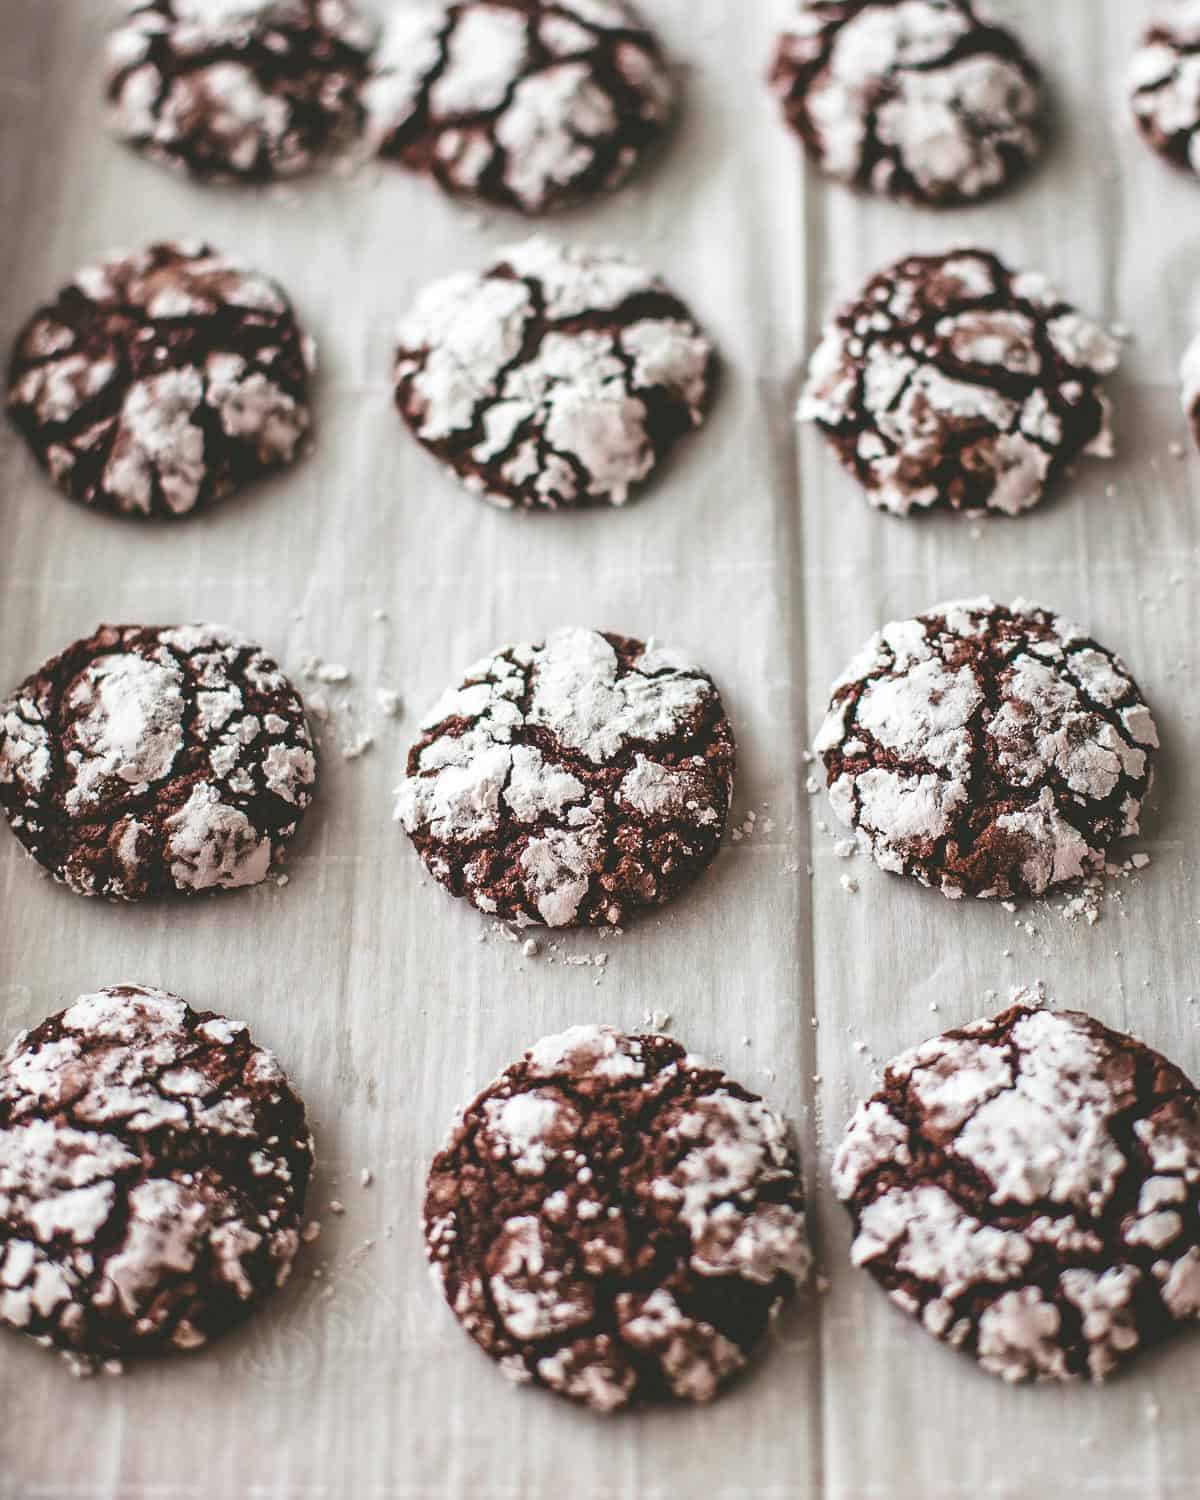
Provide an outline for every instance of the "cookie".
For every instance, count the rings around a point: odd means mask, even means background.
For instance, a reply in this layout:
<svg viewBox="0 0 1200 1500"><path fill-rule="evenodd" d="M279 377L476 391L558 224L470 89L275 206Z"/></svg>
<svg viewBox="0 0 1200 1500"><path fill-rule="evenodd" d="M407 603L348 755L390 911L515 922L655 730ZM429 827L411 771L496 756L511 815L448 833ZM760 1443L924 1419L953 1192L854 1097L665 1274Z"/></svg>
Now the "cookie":
<svg viewBox="0 0 1200 1500"><path fill-rule="evenodd" d="M308 384L315 346L300 331L290 302L278 284L231 261L205 244L159 243L139 252L120 254L79 272L74 281L34 314L17 338L11 358L7 402L9 415L39 463L69 497L101 510L140 517L182 517L293 461L309 428Z"/></svg>
<svg viewBox="0 0 1200 1500"><path fill-rule="evenodd" d="M0 1059L0 1321L62 1351L79 1374L141 1355L196 1349L243 1320L264 1296L287 1280L295 1254L314 1150L303 1107L272 1054L253 1044L244 1024L190 1009L183 1001L159 990L123 985L83 996L70 1008L18 1036Z"/></svg>
<svg viewBox="0 0 1200 1500"><path fill-rule="evenodd" d="M794 19L781 37L770 78L788 121L821 171L832 178L878 193L942 207L965 203L999 192L1027 169L1044 147L1045 110L1039 71L1014 33L994 23L973 0L803 0Z"/></svg>
<svg viewBox="0 0 1200 1500"><path fill-rule="evenodd" d="M1029 509L1079 456L1112 457L1111 408L1100 381L1117 369L1121 352L1115 337L1065 302L1042 274L1012 271L990 252L966 249L939 255L908 257L874 276L831 322L812 358L797 417L820 426L846 468L860 480L872 505L900 516L935 509L1015 515Z"/></svg>
<svg viewBox="0 0 1200 1500"><path fill-rule="evenodd" d="M883 870L912 875L951 898L1033 896L1103 870L1106 849L1113 840L1138 834L1140 809L1152 782L1152 754L1159 742L1154 720L1125 664L1074 624L1023 599L1007 607L983 598L942 605L916 619L890 624L873 637L834 686L831 705L815 744L825 766L832 808Z"/></svg>
<svg viewBox="0 0 1200 1500"><path fill-rule="evenodd" d="M1200 175L1200 4L1195 0L1174 0L1173 4L1159 7L1160 15L1147 27L1131 64L1129 83L1133 113L1141 134L1156 151L1178 166Z"/></svg>
<svg viewBox="0 0 1200 1500"><path fill-rule="evenodd" d="M657 39L626 0L463 0L459 3L398 8L387 24L364 96L369 143L379 155L432 176L445 190L530 214L540 214L620 186L660 137L674 112L674 86Z"/></svg>
<svg viewBox="0 0 1200 1500"><path fill-rule="evenodd" d="M1180 366L1181 398L1182 409L1187 418L1198 446L1200 443L1200 335L1197 335L1188 346Z"/></svg>
<svg viewBox="0 0 1200 1500"><path fill-rule="evenodd" d="M1200 1311L1200 1101L1195 1088L1179 1069L1147 1046L1080 1013L1051 1013L1019 1005L996 1017L948 1033L903 1054L888 1065L881 1089L857 1109L833 1164L833 1186L854 1221L853 1263L867 1268L895 1302L938 1338L973 1355L985 1370L1008 1381L1104 1379L1139 1350L1153 1345Z"/></svg>
<svg viewBox="0 0 1200 1500"><path fill-rule="evenodd" d="M518 1383L534 1382L604 1412L652 1400L708 1401L746 1365L780 1303L808 1276L810 1265L799 1164L787 1124L761 1100L663 1035L629 1036L604 1026L579 1026L538 1043L465 1109L430 1172L425 1203L425 1244L435 1280L465 1330Z"/></svg>
<svg viewBox="0 0 1200 1500"><path fill-rule="evenodd" d="M108 38L106 90L111 128L119 138L161 163L203 180L257 182L304 173L356 144L363 125L361 90L375 33L348 0L127 0L127 15Z"/></svg>
<svg viewBox="0 0 1200 1500"><path fill-rule="evenodd" d="M712 396L717 364L713 346L686 308L659 279L624 257L536 239L502 252L500 259L483 273L457 273L426 287L399 328L394 387L399 411L417 439L474 493L497 506L538 510L624 504L684 435L702 424Z"/></svg>
<svg viewBox="0 0 1200 1500"><path fill-rule="evenodd" d="M619 924L645 908L661 906L689 886L718 853L732 796L735 742L717 689L708 674L671 648L583 629L562 629L539 645L506 646L470 669L461 686L445 693L424 720L397 794L395 814L436 879L456 896L464 896L480 910L523 926L598 926Z"/></svg>
<svg viewBox="0 0 1200 1500"><path fill-rule="evenodd" d="M106 626L49 661L0 704L0 802L17 836L35 859L77 894L127 900L256 884L265 879L313 797L317 765L301 702L287 679L260 647L221 626L191 625L178 627Z"/></svg>

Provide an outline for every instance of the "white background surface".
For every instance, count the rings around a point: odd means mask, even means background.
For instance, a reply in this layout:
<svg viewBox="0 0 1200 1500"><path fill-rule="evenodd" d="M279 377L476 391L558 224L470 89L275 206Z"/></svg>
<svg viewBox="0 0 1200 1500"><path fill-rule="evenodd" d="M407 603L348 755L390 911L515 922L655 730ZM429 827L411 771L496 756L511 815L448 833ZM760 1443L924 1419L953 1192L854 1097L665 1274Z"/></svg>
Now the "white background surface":
<svg viewBox="0 0 1200 1500"><path fill-rule="evenodd" d="M1144 9L1130 0L996 0L1049 69L1060 127L1046 167L1000 204L939 216L857 198L811 177L762 82L782 9L770 0L643 0L680 66L687 108L662 160L621 195L557 222L556 233L635 250L667 275L722 344L727 378L715 417L647 496L624 512L559 517L494 514L457 489L406 436L389 403L390 328L424 280L483 261L524 226L474 214L399 171L309 181L266 195L190 187L105 138L95 79L105 0L0 0L0 339L6 347L31 309L102 250L175 234L201 235L283 280L321 349L316 452L293 472L184 525L121 524L58 499L8 429L0 437L0 680L6 688L96 623L216 619L253 633L295 673L307 650L350 666L364 724L380 684L403 692L407 715L352 765L326 739L322 791L295 844L289 888L129 910L83 901L41 879L6 832L0 842L0 1029L6 1037L97 985L135 979L248 1020L307 1096L322 1160L309 1207L326 1227L285 1293L242 1331L210 1350L112 1379L76 1384L52 1357L12 1336L0 1340L0 1496L5 1500L688 1500L1046 1500L1052 1496L1148 1500L1197 1494L1199 1331L1104 1389L1007 1389L922 1334L847 1264L848 1229L826 1186L829 1149L877 1063L928 1034L1000 1007L985 993L1044 978L1052 998L1135 1032L1200 1074L1196 895L1189 853L1200 834L1196 677L1199 459L1167 456L1186 435L1174 385L1200 271L1200 188L1159 164L1126 124L1120 78ZM789 1112L799 1127L818 1249L833 1290L790 1311L764 1364L713 1408L600 1420L552 1397L511 1388L458 1330L426 1281L417 1226L423 1172L457 1105L542 1033L594 1018L637 1028L649 1010L670 1011L675 1033ZM834 856L801 759L833 676L882 620L985 589L1006 600L1022 592L1079 618L1128 659L1155 708L1167 747L1144 841L1155 861L1090 930L1042 906L1013 917L995 906L961 905ZM418 714L484 650L569 622L662 637L691 650L717 676L740 737L739 815L756 810L762 831L729 847L693 895L618 939L564 938L558 957L609 953L607 970L528 960L430 882L389 817L391 791ZM1080 305L1136 331L1116 395L1121 458L1082 467L1075 483L1031 517L977 527L948 517L905 523L871 513L814 433L796 442L790 418L800 368L828 305L892 256L973 239L1052 274Z"/></svg>

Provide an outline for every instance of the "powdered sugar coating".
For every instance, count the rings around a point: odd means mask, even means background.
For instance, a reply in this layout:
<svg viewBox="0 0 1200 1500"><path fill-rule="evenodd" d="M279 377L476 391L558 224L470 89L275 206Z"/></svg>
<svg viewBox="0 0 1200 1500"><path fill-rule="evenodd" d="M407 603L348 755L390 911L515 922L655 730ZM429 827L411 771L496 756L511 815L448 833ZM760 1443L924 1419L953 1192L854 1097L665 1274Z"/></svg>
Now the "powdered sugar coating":
<svg viewBox="0 0 1200 1500"><path fill-rule="evenodd" d="M983 598L943 605L916 619L887 625L869 643L834 687L831 704L815 745L825 764L832 808L884 870L913 875L951 897L1035 895L1101 870L1109 843L1136 834L1141 806L1152 781L1152 754L1160 742L1152 716L1125 664L1065 619L1020 599L1009 608Z"/></svg>
<svg viewBox="0 0 1200 1500"><path fill-rule="evenodd" d="M16 834L34 857L76 893L132 900L152 895L251 885L263 880L312 798L317 762L300 700L274 662L258 646L221 626L105 627L46 664L0 706L0 801Z"/></svg>
<svg viewBox="0 0 1200 1500"><path fill-rule="evenodd" d="M1195 0L1175 0L1157 5L1155 19L1147 26L1130 65L1128 84L1134 118L1143 137L1162 155L1183 169L1200 176L1200 4Z"/></svg>
<svg viewBox="0 0 1200 1500"><path fill-rule="evenodd" d="M259 181L306 172L355 143L363 121L360 91L374 34L350 0L127 0L127 15L108 38L106 87L111 128L118 137L165 165L211 181Z"/></svg>
<svg viewBox="0 0 1200 1500"><path fill-rule="evenodd" d="M682 435L702 425L710 401L717 360L711 343L661 281L625 257L534 239L508 249L487 271L457 273L426 287L399 329L395 377L397 406L414 434L474 492L497 506L548 509L625 503Z"/></svg>
<svg viewBox="0 0 1200 1500"><path fill-rule="evenodd" d="M626 0L459 0L455 3L398 7L386 26L364 94L370 145L380 154L432 175L444 189L535 215L621 185L673 115L675 90L658 42Z"/></svg>
<svg viewBox="0 0 1200 1500"><path fill-rule="evenodd" d="M758 1099L663 1036L630 1036L603 1026L580 1026L541 1041L468 1106L430 1172L425 1211L427 1250L436 1281L464 1327L514 1380L534 1381L603 1411L654 1399L708 1400L743 1367L780 1301L809 1276L810 1263L797 1158L786 1123Z"/></svg>
<svg viewBox="0 0 1200 1500"><path fill-rule="evenodd" d="M812 358L797 417L819 424L846 466L864 485L870 504L902 516L935 508L1016 515L1032 507L1079 455L1113 456L1110 406L1100 383L1118 367L1120 345L1098 324L1080 314L1038 273L1015 273L990 252L964 248L939 255L909 257L880 272L830 321Z"/></svg>
<svg viewBox="0 0 1200 1500"><path fill-rule="evenodd" d="M200 243L169 242L111 257L78 273L73 283L33 315L16 341L9 376L7 410L37 459L66 494L96 508L133 516L182 517L296 458L311 421L307 393L313 346L300 332L288 299L278 285Z"/></svg>
<svg viewBox="0 0 1200 1500"><path fill-rule="evenodd" d="M968 202L998 191L1023 172L1042 150L1043 110L1040 75L1017 37L994 22L974 0L803 0L780 41L771 79L788 119L821 169L833 178L878 192L940 205Z"/></svg>
<svg viewBox="0 0 1200 1500"><path fill-rule="evenodd" d="M422 735L409 752L408 774L396 792L395 814L437 880L484 911L525 925L570 926L616 924L681 892L719 850L732 793L734 744L717 689L706 672L679 657L628 639L581 629L562 629L540 644L504 648L471 669L461 687L446 692L422 722Z"/></svg>
<svg viewBox="0 0 1200 1500"><path fill-rule="evenodd" d="M128 1356L199 1347L243 1318L263 1295L286 1281L294 1259L313 1150L302 1107L272 1055L253 1045L243 1024L196 1013L174 996L136 986L120 986L83 996L67 1010L17 1038L0 1060L0 1321L61 1349L78 1369Z"/></svg>
<svg viewBox="0 0 1200 1500"><path fill-rule="evenodd" d="M1200 1257L1200 1101L1190 1081L1164 1058L1080 1013L1052 1013L1019 1005L1001 1015L923 1043L889 1063L880 1092L857 1109L834 1161L833 1186L855 1220L854 1263L868 1268L899 1304L938 1337L974 1354L984 1368L1006 1380L1105 1378L1131 1353L1164 1337L1173 1324L1200 1311L1189 1292Z"/></svg>

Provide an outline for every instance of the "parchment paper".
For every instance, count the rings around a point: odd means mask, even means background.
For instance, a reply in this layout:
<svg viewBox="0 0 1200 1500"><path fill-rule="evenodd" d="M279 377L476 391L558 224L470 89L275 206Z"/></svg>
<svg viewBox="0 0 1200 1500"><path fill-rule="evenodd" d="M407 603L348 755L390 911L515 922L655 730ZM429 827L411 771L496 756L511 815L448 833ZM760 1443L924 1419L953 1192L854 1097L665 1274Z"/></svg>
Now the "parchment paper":
<svg viewBox="0 0 1200 1500"><path fill-rule="evenodd" d="M480 264L526 227L446 203L426 184L395 170L321 179L262 194L194 188L123 151L103 134L96 76L104 0L0 0L0 336L6 346L30 309L100 251L169 234L201 235L282 279L322 349L316 452L293 472L184 525L143 526L92 515L57 498L7 428L0 437L0 679L6 687L97 622L217 619L255 634L296 674L310 651L352 668L348 695L377 744L351 763L326 732L322 791L294 849L290 884L193 904L121 909L77 899L39 876L6 832L0 842L0 1030L6 1038L90 988L131 978L248 1020L308 1098L322 1160L310 1206L325 1228L288 1289L244 1330L208 1351L114 1379L74 1383L53 1358L13 1336L0 1341L0 1495L7 1500L562 1500L924 1500L1183 1497L1197 1494L1199 1331L1104 1389L1007 1389L920 1332L847 1264L848 1231L826 1185L829 1150L878 1063L924 1036L998 1008L1012 986L1043 978L1051 997L1132 1030L1200 1074L1196 901L1189 852L1199 834L1195 662L1200 460L1168 456L1187 437L1174 386L1200 267L1200 188L1161 166L1126 124L1120 80L1144 7L1124 0L998 2L1049 68L1059 112L1059 135L1045 168L999 205L936 216L857 198L811 177L762 82L783 7L767 0L644 0L687 85L683 124L658 164L621 195L553 224L554 232L637 251L666 274L722 344L727 374L717 413L649 495L623 513L533 518L492 513L458 490L407 437L389 405L390 328L421 284L450 268ZM833 1288L789 1311L762 1366L713 1408L602 1421L551 1397L511 1388L464 1337L426 1280L417 1225L422 1175L458 1104L541 1034L593 1018L634 1028L663 1011L678 1036L766 1094L798 1122L820 1256ZM1043 907L959 906L834 854L802 758L833 676L881 621L983 590L1032 596L1080 618L1131 662L1157 713L1167 748L1145 840L1154 861L1090 929ZM678 642L707 664L722 686L740 738L739 821L758 816L688 899L616 939L574 934L534 961L431 883L389 817L391 792L418 714L485 649L575 622ZM796 440L790 416L800 368L829 304L893 255L975 239L1053 275L1079 304L1136 332L1117 390L1121 459L1087 466L1056 500L1018 522L896 521L871 513L814 433ZM372 708L377 686L401 690L407 714L395 725Z"/></svg>

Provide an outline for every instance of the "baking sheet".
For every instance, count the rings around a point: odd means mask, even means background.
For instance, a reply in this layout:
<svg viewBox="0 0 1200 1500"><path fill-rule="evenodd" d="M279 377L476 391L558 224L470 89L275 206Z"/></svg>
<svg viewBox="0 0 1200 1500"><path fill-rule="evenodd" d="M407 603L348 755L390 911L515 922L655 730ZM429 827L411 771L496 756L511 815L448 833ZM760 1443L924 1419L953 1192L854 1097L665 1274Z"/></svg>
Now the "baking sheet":
<svg viewBox="0 0 1200 1500"><path fill-rule="evenodd" d="M94 71L107 0L0 0L0 338L6 346L31 307L101 251L167 234L201 235L283 280L322 351L316 451L293 472L184 525L137 526L92 515L55 497L9 430L0 433L0 681L7 685L99 621L221 620L259 637L297 676L307 653L349 666L355 729L377 737L361 760L341 759L345 715L326 736L322 792L293 849L290 884L195 904L123 909L78 900L39 876L8 835L0 841L0 1031L6 1038L89 988L130 978L248 1020L307 1096L322 1158L310 1206L325 1227L287 1290L243 1330L206 1352L110 1380L74 1383L53 1358L13 1337L0 1348L0 1495L6 1500L547 1500L924 1500L1183 1497L1197 1494L1196 1334L1104 1389L1008 1390L925 1336L847 1265L848 1231L825 1183L830 1148L877 1063L926 1035L998 1007L1012 986L1042 979L1051 997L1130 1029L1200 1074L1196 895L1189 852L1200 833L1195 667L1200 459L1169 456L1186 435L1174 388L1200 270L1200 189L1158 164L1125 126L1119 80L1144 9L1125 0L995 0L1051 70L1060 132L1047 166L999 205L935 216L849 196L808 174L761 81L785 5L768 0L642 0L679 63L688 101L682 127L655 167L617 197L555 223L556 233L632 249L665 272L722 344L727 378L715 417L641 502L620 513L534 518L493 513L461 494L406 436L389 406L389 330L421 283L451 267L481 264L525 226L451 204L405 173L368 171L255 194L194 188L127 154L103 134ZM828 1295L803 1298L781 1321L768 1359L714 1407L601 1421L552 1397L511 1388L460 1332L426 1281L417 1218L423 1173L458 1104L541 1034L593 1018L637 1028L652 1011L797 1121ZM1167 748L1144 840L1154 860L1089 927L1037 905L1015 917L989 904L959 906L834 854L823 799L806 796L803 755L831 679L877 624L952 595L1031 595L1078 617L1129 660L1154 705ZM575 933L535 961L430 882L390 819L390 794L418 714L485 649L565 622L658 636L687 647L717 676L740 736L738 822L758 818L686 900L615 939ZM1078 303L1136 331L1117 390L1121 458L1084 467L1066 493L1017 523L897 522L870 512L814 434L795 435L790 419L800 365L830 301L893 255L975 239L1053 275ZM392 724L373 708L378 686L402 692L406 717Z"/></svg>

